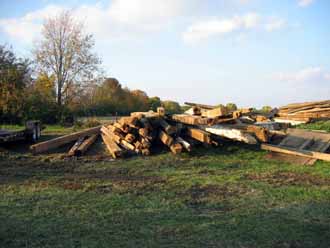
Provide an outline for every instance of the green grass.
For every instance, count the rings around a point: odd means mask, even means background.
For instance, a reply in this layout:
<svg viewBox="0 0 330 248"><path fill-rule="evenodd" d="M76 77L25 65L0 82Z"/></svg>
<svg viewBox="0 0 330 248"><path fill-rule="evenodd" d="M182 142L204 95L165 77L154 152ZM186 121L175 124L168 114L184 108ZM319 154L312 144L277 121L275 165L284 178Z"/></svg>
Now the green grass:
<svg viewBox="0 0 330 248"><path fill-rule="evenodd" d="M300 128L312 130L323 130L329 132L330 132L330 120L326 120L324 121L320 121L313 123L304 124L297 126Z"/></svg>
<svg viewBox="0 0 330 248"><path fill-rule="evenodd" d="M64 160L56 156L46 155L35 156L13 152L0 152L0 247L330 247L330 163L319 161L313 166L304 166L266 160L263 156L267 153L252 146L233 144L226 144L216 148L198 148L191 154L182 154L176 157L169 153L163 153L144 158L136 157L125 160L97 161L89 156L76 160Z"/></svg>

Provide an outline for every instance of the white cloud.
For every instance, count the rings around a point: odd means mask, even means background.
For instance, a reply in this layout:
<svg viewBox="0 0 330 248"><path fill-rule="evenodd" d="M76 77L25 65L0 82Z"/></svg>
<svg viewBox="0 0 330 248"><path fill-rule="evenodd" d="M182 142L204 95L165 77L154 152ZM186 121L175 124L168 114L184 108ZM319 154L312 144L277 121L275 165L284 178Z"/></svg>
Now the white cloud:
<svg viewBox="0 0 330 248"><path fill-rule="evenodd" d="M59 12L62 8L54 5L50 5L45 8L40 10L27 13L27 14L20 18L16 18L0 19L0 28L11 37L18 40L22 40L28 42L32 42L33 38L40 32L42 24L43 19L47 17L51 16Z"/></svg>
<svg viewBox="0 0 330 248"><path fill-rule="evenodd" d="M255 13L251 13L241 16L235 16L232 18L226 19L222 19L214 18L207 20L197 22L191 25L183 34L183 40L188 43L196 43L200 41L204 40L212 36L218 35L222 35L224 34L233 32L237 30L244 29L250 29L256 26L259 20L259 16Z"/></svg>
<svg viewBox="0 0 330 248"><path fill-rule="evenodd" d="M193 44L207 39L213 36L219 36L237 31L245 31L255 29L264 29L268 31L272 31L280 29L284 27L286 23L286 21L282 19L273 17L267 18L263 17L256 13L250 13L240 16L235 16L231 18L225 19L214 18L196 22L189 26L187 30L183 34L183 40L187 43Z"/></svg>
<svg viewBox="0 0 330 248"><path fill-rule="evenodd" d="M286 22L284 19L276 17L271 17L273 18L270 18L268 22L265 25L265 26L266 31L270 31L269 32L277 30L283 28L285 26Z"/></svg>
<svg viewBox="0 0 330 248"><path fill-rule="evenodd" d="M178 15L183 12L186 0L137 0L133 1L129 0L114 0L108 9L108 13L115 22L131 26L138 26L145 30L156 30L160 28L165 24L172 18Z"/></svg>
<svg viewBox="0 0 330 248"><path fill-rule="evenodd" d="M326 70L319 66L314 66L316 67L308 67L300 70L296 72L286 73L283 72L281 73L276 74L274 78L277 80L285 82L300 84L306 84L315 83L319 84L320 83L330 82L330 71L326 71Z"/></svg>
<svg viewBox="0 0 330 248"><path fill-rule="evenodd" d="M123 34L132 34L157 31L161 29L169 23L174 17L178 16L185 11L185 7L188 0L133 0L113 0L109 5L103 6L99 4L91 5L84 5L72 10L75 17L85 23L88 32L93 33L97 38L102 39L118 37ZM58 14L61 10L68 9L62 6L50 5L42 9L30 12L19 18L14 18L0 19L0 30L12 38L25 42L31 43L34 38L40 34L43 20L48 17Z"/></svg>
<svg viewBox="0 0 330 248"><path fill-rule="evenodd" d="M299 0L298 3L299 6L302 7L306 7L312 4L315 0Z"/></svg>

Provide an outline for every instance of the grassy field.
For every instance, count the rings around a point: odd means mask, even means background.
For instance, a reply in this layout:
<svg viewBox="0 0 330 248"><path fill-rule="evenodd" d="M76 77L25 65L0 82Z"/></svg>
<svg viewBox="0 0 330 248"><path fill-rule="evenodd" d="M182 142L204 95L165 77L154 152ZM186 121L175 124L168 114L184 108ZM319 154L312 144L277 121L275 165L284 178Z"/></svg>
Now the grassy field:
<svg viewBox="0 0 330 248"><path fill-rule="evenodd" d="M0 247L330 247L330 163L318 161L314 166L301 166L266 160L265 153L256 147L237 144L226 144L216 148L198 148L191 154L182 154L176 157L169 153L163 153L145 158L133 158L115 161L88 155L78 160L61 158L61 153L33 156L20 150L3 148L0 154ZM68 129L49 127L45 130L47 135L70 132Z"/></svg>

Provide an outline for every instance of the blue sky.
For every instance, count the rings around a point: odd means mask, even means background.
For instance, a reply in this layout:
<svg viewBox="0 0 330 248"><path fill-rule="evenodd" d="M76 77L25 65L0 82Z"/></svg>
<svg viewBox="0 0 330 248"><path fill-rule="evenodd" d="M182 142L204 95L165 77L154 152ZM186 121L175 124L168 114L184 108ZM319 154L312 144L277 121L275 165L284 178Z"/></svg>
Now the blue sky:
<svg viewBox="0 0 330 248"><path fill-rule="evenodd" d="M40 37L40 28L44 19L55 14L64 9L71 9L76 18L84 22L86 31L93 34L96 42L95 50L102 59L104 68L108 76L115 77L124 85L132 89L142 89L150 96L159 96L164 100L169 99L181 102L187 101L211 104L234 102L243 107L269 105L278 106L291 102L295 102L324 99L330 99L330 1L326 0L193 0L122 0L84 1L72 0L58 1L0 0L0 43L12 45L14 50L21 56L29 57L34 44Z"/></svg>

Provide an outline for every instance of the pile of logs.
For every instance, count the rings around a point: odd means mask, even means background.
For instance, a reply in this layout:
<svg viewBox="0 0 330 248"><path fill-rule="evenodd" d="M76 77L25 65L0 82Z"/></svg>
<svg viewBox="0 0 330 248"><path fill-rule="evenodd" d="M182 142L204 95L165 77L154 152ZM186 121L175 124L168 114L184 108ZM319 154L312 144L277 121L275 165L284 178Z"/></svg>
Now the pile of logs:
<svg viewBox="0 0 330 248"><path fill-rule="evenodd" d="M157 113L153 112L142 112L132 113L130 117L122 117L119 121L107 126L102 126L101 131L102 138L111 155L115 158L125 156L125 154L140 154L145 156L149 155L159 147L164 146L174 154L178 154L185 150L185 151L190 152L192 148L192 144L196 144L198 142L209 145L217 143L211 139L211 134L208 133L200 129L189 127L185 127L180 123L172 121L164 115L164 108L159 108Z"/></svg>
<svg viewBox="0 0 330 248"><path fill-rule="evenodd" d="M104 125L77 132L36 144L31 146L31 149L34 154L45 152L57 148L66 144L73 144L66 155L71 156L80 156L86 153L95 141L101 136L103 143L113 158L125 157L128 155L140 155L147 156L165 148L174 154L178 154L184 151L189 152L198 144L206 146L215 145L226 140L231 140L251 144L262 144L261 149L266 147L266 143L271 144L274 137L279 136L283 137L287 135L283 129L287 124L277 123L276 119L284 120L287 118L324 118L330 117L330 101L323 101L313 103L291 104L281 108L272 110L270 113L264 114L253 112L251 108L243 109L232 111L223 106L214 106L190 103L185 104L192 107L183 114L166 115L164 108L158 108L157 112L133 112L130 116L121 118L111 124ZM317 146L318 151L323 151L328 143ZM316 144L315 141L305 140L311 143Z"/></svg>

